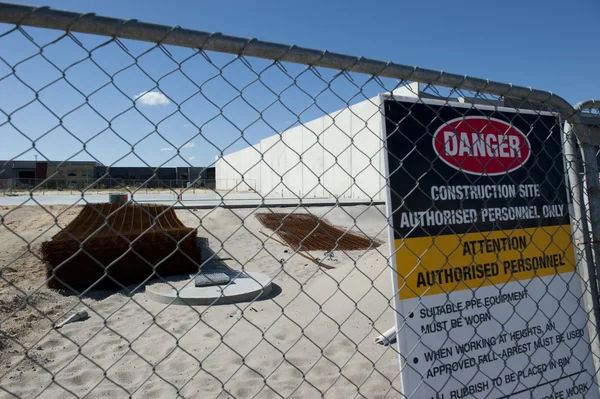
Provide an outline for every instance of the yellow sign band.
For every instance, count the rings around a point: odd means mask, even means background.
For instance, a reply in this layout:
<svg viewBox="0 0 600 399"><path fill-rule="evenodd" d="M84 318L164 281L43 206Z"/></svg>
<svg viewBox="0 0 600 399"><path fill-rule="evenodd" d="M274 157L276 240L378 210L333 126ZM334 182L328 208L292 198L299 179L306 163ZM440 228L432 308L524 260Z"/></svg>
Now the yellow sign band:
<svg viewBox="0 0 600 399"><path fill-rule="evenodd" d="M576 265L570 225L555 226L498 231L424 237L395 240L399 293L400 299L406 299L481 287L569 272L574 272Z"/></svg>

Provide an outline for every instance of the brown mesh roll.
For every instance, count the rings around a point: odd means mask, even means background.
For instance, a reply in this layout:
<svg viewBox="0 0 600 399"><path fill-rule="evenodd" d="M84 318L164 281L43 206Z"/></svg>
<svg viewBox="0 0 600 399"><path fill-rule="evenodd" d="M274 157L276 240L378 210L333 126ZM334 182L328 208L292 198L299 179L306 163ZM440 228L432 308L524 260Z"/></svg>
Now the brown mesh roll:
<svg viewBox="0 0 600 399"><path fill-rule="evenodd" d="M381 242L359 234L347 232L343 229L332 225L324 219L320 219L311 214L295 213L290 214L280 213L258 213L256 216L262 225L277 233L289 246L295 250L322 250L326 251L335 250L365 250L379 247Z"/></svg>
<svg viewBox="0 0 600 399"><path fill-rule="evenodd" d="M48 287L57 289L66 288L86 289L92 286L103 287L126 285L142 282L151 276L165 276L196 272L200 264L201 254L197 244L197 232L183 225L173 210L164 206L129 204L125 206L114 204L87 204L76 218L50 241L44 242L41 249L42 255L48 266Z"/></svg>

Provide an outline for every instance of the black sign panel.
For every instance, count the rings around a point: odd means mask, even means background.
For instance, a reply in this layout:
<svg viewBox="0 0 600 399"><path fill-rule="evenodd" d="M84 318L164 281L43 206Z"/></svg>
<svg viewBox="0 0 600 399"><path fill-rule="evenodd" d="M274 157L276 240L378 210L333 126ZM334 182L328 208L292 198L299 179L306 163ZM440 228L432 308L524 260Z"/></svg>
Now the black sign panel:
<svg viewBox="0 0 600 399"><path fill-rule="evenodd" d="M551 114L525 113L507 113L470 107L463 108L419 103L398 102L390 99L384 102L385 110L389 169L394 231L394 239L548 226L569 224L562 149L559 119Z"/></svg>

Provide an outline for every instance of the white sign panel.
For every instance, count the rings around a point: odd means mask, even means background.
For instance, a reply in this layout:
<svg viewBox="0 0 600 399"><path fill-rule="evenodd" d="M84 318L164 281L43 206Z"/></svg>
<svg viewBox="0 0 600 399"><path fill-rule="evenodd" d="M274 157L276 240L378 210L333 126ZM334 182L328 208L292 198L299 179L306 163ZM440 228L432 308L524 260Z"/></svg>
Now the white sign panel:
<svg viewBox="0 0 600 399"><path fill-rule="evenodd" d="M554 115L511 111L460 104L450 105L443 102L387 99L383 103L387 143L387 168L389 176L388 211L393 221L390 231L393 247L395 301L403 392L407 398L567 398L599 398L587 327L587 315L583 307L582 283L577 271L569 216L559 121Z"/></svg>

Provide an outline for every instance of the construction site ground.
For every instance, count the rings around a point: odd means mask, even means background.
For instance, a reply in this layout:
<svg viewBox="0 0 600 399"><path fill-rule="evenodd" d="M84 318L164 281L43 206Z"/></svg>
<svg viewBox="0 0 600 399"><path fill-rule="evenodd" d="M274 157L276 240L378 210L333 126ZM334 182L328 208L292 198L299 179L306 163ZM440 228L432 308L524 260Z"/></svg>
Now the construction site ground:
<svg viewBox="0 0 600 399"><path fill-rule="evenodd" d="M148 300L142 288L135 292L109 290L92 292L82 297L65 295L45 287L46 268L38 257L41 241L55 234L61 226L66 226L82 208L51 205L44 208L37 206L19 208L0 205L0 214L5 219L0 228L0 269L0 318L3 328L11 336L0 341L0 364L6 371L0 378L0 385L27 397L35 396L50 384L43 397L64 397L66 389L82 397L100 382L94 391L109 396L123 396L123 388L142 397L152 397L153 393L175 395L178 387L186 396L198 391L219 393L223 388L219 380L225 382L225 389L237 396L258 394L264 386L263 376L268 376L269 385L281 394L314 395L314 387L340 397L356 395L356 386L365 397L383 397L391 385L400 389L396 347L375 345L374 338L395 324L390 299L392 289L391 274L386 261L388 254L385 210L383 206L307 207L296 211L324 217L333 225L346 228L357 225L351 232L365 234L382 242L382 246L366 251L308 251L312 257L322 259L334 268L325 269L303 257L292 248L264 236L265 228L255 216L256 209L177 210L177 216L187 227L199 226L198 237L208 237L210 248L232 268L260 272L271 276L279 289L272 297L258 302L208 307L169 306ZM77 310L88 310L89 319L67 325L58 331L51 329L51 320L60 320ZM299 368L310 383L297 387ZM202 359L203 371L197 374L196 359ZM263 208L261 212L279 212L283 210ZM342 379L337 364L342 364ZM50 372L56 373L53 385ZM31 251L27 251L27 242L31 242ZM374 363L379 372L372 373Z"/></svg>

